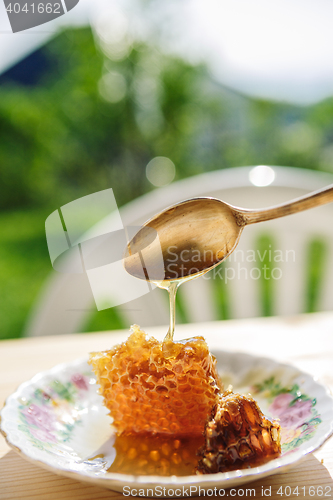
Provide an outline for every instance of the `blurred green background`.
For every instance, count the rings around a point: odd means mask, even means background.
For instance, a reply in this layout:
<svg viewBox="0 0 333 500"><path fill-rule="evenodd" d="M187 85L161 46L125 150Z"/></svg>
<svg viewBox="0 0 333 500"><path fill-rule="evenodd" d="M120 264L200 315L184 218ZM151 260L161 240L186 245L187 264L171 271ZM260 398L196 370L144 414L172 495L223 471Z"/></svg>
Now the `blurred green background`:
<svg viewBox="0 0 333 500"><path fill-rule="evenodd" d="M119 206L153 189L146 176L146 166L153 157L162 156L170 158L176 166L175 180L213 170L257 164L282 165L333 172L333 98L308 107L270 102L243 96L214 83L205 65L194 65L158 52L153 45L134 43L127 58L115 62L100 51L90 28L65 29L38 51L39 71L22 82L12 69L0 77L0 270L1 278L0 301L0 339L20 337L29 311L51 269L46 242L44 225L46 217L61 205L96 191L112 187ZM111 309L94 315L85 331L124 327L116 311Z"/></svg>

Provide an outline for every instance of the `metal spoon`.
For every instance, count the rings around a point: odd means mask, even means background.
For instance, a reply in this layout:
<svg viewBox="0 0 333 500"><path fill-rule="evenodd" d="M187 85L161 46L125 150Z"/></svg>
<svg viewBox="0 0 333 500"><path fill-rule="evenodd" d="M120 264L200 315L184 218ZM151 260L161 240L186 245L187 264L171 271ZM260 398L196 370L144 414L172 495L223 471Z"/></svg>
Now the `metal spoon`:
<svg viewBox="0 0 333 500"><path fill-rule="evenodd" d="M124 266L128 273L139 278L155 282L166 282L162 287L166 288L171 281L187 281L203 274L219 264L230 255L237 245L243 229L246 225L269 220L292 214L325 204L333 201L333 185L324 188L286 203L265 209L254 210L235 207L215 198L197 198L186 200L168 208L147 221L144 225L129 243L124 258Z"/></svg>

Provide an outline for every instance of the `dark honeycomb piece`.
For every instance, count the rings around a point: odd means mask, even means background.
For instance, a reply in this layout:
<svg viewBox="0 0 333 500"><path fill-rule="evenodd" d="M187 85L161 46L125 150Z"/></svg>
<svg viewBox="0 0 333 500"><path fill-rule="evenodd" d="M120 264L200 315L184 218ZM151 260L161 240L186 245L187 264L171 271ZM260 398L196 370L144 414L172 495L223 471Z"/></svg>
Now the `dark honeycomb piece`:
<svg viewBox="0 0 333 500"><path fill-rule="evenodd" d="M264 416L256 402L250 395L245 396L228 391L219 396L219 400L214 407L205 427L205 444L199 451L198 473L206 474L220 472L259 465L279 455L281 451L280 438L280 427L279 423Z"/></svg>

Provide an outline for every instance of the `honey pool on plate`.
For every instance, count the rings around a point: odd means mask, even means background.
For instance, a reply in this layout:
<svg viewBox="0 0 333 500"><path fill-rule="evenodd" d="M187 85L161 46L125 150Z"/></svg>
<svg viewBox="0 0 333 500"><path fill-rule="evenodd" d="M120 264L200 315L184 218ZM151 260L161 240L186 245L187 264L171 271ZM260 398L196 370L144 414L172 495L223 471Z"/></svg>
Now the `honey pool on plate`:
<svg viewBox="0 0 333 500"><path fill-rule="evenodd" d="M185 476L195 474L196 467L198 462L197 451L204 443L204 436L191 436L153 435L148 434L124 435L116 437L114 444L116 454L113 464L108 468L108 472L117 472L127 474L151 475L172 476L170 475Z"/></svg>

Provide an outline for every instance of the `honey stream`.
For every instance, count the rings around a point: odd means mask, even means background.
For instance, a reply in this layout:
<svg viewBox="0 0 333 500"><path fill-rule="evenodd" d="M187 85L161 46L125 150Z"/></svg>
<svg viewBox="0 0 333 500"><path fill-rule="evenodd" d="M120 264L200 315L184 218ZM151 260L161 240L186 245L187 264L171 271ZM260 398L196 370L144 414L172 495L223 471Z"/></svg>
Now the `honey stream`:
<svg viewBox="0 0 333 500"><path fill-rule="evenodd" d="M179 278L175 280L152 281L155 285L162 289L168 290L169 298L169 309L170 313L169 328L167 333L163 341L173 341L175 328L176 318L176 297L177 291L180 285L188 281L192 280L205 274L210 269L207 269L192 275Z"/></svg>

